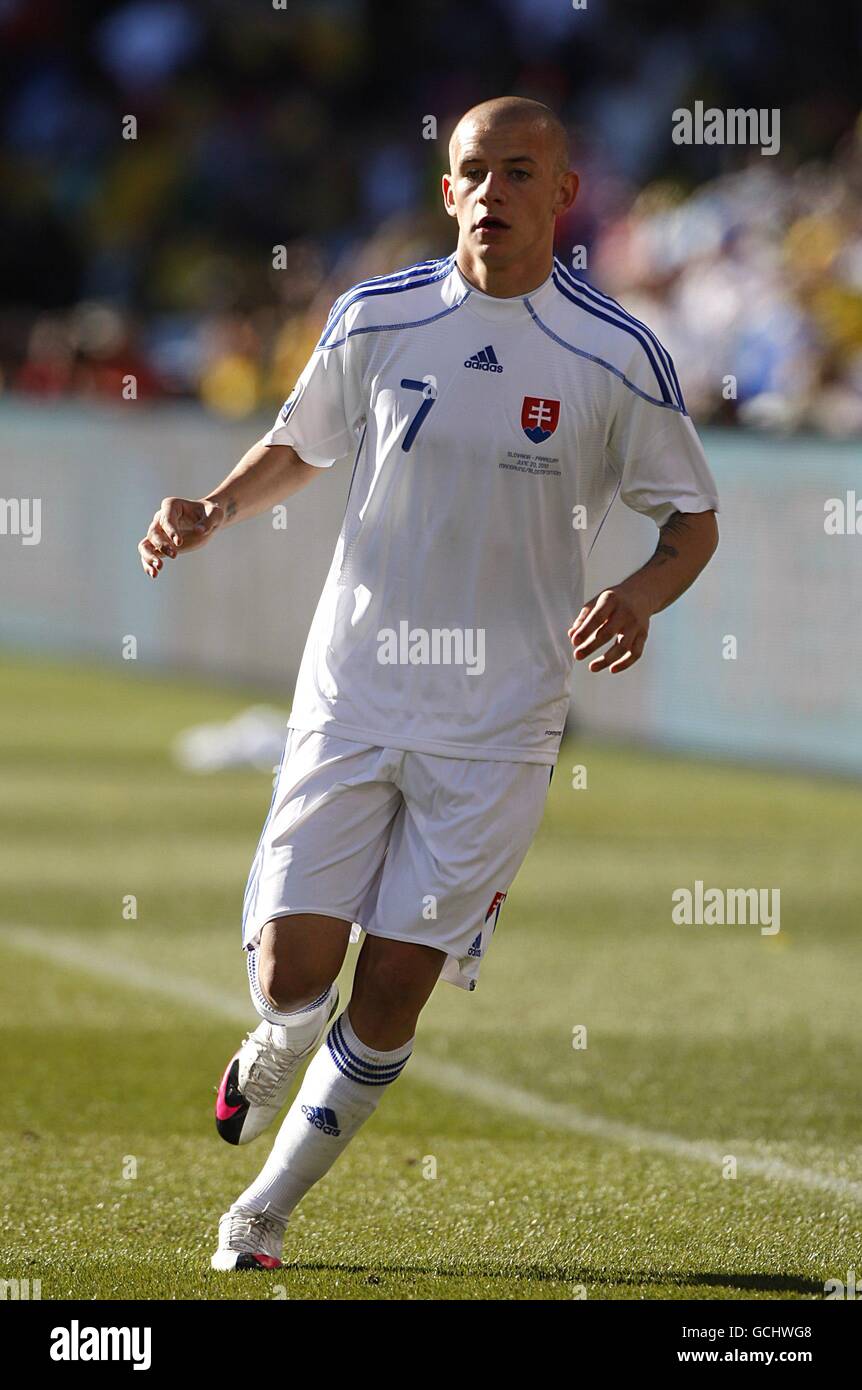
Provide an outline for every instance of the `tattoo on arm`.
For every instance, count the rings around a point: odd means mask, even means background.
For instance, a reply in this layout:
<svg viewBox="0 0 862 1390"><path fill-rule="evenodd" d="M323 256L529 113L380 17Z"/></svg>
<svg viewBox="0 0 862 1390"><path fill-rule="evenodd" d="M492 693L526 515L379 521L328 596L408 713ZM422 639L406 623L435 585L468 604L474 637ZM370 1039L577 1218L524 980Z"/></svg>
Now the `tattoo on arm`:
<svg viewBox="0 0 862 1390"><path fill-rule="evenodd" d="M225 508L225 515L226 521L230 519L237 513L237 502L232 498L226 499Z"/></svg>
<svg viewBox="0 0 862 1390"><path fill-rule="evenodd" d="M660 538L655 551L648 564L658 566L665 564L669 560L677 559L679 555L678 549L670 543L672 539L677 539L689 530L689 524L682 513L676 510L660 529Z"/></svg>
<svg viewBox="0 0 862 1390"><path fill-rule="evenodd" d="M679 554L678 550L674 547L660 542L649 562L658 565L665 563L667 559L677 559Z"/></svg>

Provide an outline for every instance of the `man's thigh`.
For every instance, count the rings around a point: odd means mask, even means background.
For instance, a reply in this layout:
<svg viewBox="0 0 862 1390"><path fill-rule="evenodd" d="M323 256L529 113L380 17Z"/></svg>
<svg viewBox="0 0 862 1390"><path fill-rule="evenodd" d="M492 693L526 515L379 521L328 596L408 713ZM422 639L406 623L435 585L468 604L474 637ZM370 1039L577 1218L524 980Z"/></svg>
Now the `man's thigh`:
<svg viewBox="0 0 862 1390"><path fill-rule="evenodd" d="M361 908L378 882L393 823L402 804L402 793L391 780L392 755L384 749L335 738L315 732L290 729L271 807L249 876L243 911L243 942L246 947L257 943L265 923L298 914L362 922Z"/></svg>
<svg viewBox="0 0 862 1390"><path fill-rule="evenodd" d="M394 821L374 908L365 925L370 935L425 944L446 953L442 978L469 990L475 987L479 967L493 936L504 900L540 824L549 789L549 765L442 758L432 755L410 753L405 757L400 782L405 804Z"/></svg>

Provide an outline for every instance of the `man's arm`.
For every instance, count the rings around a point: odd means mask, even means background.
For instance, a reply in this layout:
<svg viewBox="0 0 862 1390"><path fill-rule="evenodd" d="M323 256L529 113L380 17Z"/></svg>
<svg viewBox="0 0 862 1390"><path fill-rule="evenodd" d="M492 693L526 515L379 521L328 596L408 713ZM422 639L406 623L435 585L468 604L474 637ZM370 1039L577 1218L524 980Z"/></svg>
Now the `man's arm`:
<svg viewBox="0 0 862 1390"><path fill-rule="evenodd" d="M304 462L291 446L285 445L267 445L258 440L247 452L223 482L203 499L195 500L172 497L164 499L138 549L144 571L153 579L157 578L165 559L199 548L221 527L253 517L295 493L323 470Z"/></svg>
<svg viewBox="0 0 862 1390"><path fill-rule="evenodd" d="M610 642L608 650L589 664L589 671L596 672L608 668L613 673L627 669L640 658L647 640L650 618L670 605L688 589L712 557L718 543L718 530L715 512L683 513L676 511L661 528L655 552L643 567L619 584L603 591L585 604L569 632L576 660L583 660Z"/></svg>

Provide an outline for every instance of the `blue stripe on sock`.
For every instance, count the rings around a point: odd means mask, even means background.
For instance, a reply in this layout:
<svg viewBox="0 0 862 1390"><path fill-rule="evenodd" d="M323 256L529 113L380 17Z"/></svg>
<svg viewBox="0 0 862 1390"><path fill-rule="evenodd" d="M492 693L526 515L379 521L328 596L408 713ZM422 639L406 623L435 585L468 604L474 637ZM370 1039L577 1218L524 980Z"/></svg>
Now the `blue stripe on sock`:
<svg viewBox="0 0 862 1390"><path fill-rule="evenodd" d="M371 1062L354 1052L346 1042L342 1020L340 1017L336 1022L335 1026L337 1033L337 1043L342 1048L347 1060L358 1067L365 1068L375 1071L385 1071L403 1067L409 1055L393 1063L377 1063Z"/></svg>
<svg viewBox="0 0 862 1390"><path fill-rule="evenodd" d="M332 1061L338 1070L349 1079L357 1083L370 1086L382 1086L391 1084L400 1073L400 1069L394 1076L388 1076L376 1080L356 1074L343 1063L333 1049L329 1039L327 1040Z"/></svg>
<svg viewBox="0 0 862 1390"><path fill-rule="evenodd" d="M353 1080L362 1084L375 1085L385 1085L397 1078L409 1058L410 1052L401 1060L391 1064L367 1062L352 1051L345 1041L340 1017L333 1025L327 1038L327 1045L333 1060L339 1071Z"/></svg>

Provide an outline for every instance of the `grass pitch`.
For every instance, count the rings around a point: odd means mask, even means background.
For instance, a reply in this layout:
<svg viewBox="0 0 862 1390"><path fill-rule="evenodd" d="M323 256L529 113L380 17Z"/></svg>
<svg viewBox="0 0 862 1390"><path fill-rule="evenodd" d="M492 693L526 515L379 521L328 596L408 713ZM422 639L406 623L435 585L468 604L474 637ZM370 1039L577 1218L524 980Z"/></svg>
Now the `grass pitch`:
<svg viewBox="0 0 862 1390"><path fill-rule="evenodd" d="M824 1282L862 1264L862 1148L858 1109L862 804L855 786L568 742L562 752L541 831L505 907L475 994L440 985L420 1021L415 1056L370 1123L294 1216L285 1243L285 1269L258 1277L215 1274L208 1268L218 1217L261 1165L269 1140L236 1151L218 1140L212 1120L214 1085L244 1029L252 1023L238 932L243 885L272 792L268 776L242 771L195 778L171 764L169 740L188 724L230 717L255 694L7 659L0 684L0 884L0 1015L6 1072L0 1277L40 1280L42 1298L343 1299L822 1299ZM781 932L763 937L755 926L674 926L670 894L699 878L709 886L780 888ZM572 789L572 764L587 765L588 790ZM587 1028L587 1048L571 1045L579 1025ZM123 916L129 894L137 899L137 918Z"/></svg>

